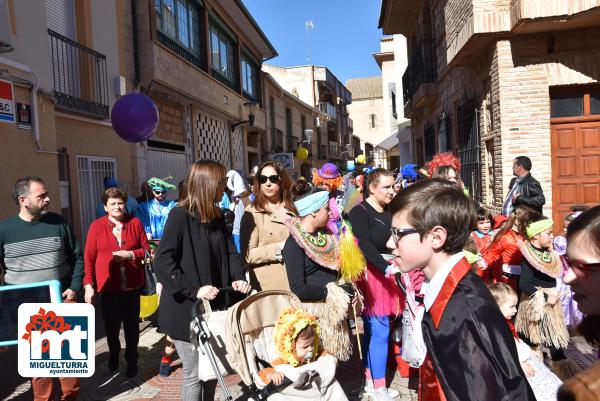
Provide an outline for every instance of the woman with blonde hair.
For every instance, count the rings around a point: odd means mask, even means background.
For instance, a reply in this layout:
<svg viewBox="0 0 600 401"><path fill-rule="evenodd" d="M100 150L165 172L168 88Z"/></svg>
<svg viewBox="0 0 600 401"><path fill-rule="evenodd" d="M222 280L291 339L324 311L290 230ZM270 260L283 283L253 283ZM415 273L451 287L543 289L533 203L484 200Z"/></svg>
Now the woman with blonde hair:
<svg viewBox="0 0 600 401"><path fill-rule="evenodd" d="M158 315L158 322L161 330L172 338L183 365L184 378L181 395L183 400L213 400L216 382L206 383L198 379L198 354L190 342L189 328L191 320L191 310L196 300L202 298L210 301L212 310L223 310L239 300L251 290L250 285L246 282L240 257L226 228L218 203L222 198L224 192L226 169L222 164L211 160L198 160L191 166L186 183L186 198L170 212L165 228L164 235L156 254L154 265L159 282L163 284Z"/></svg>
<svg viewBox="0 0 600 401"><path fill-rule="evenodd" d="M247 207L242 218L240 230L241 253L249 269L250 283L255 290L289 290L289 286L284 262L281 251L290 233L284 223L286 219L295 215L296 210L292 202L290 189L292 185L287 173L280 163L271 160L263 163L259 166L254 179L254 193L256 198L252 204Z"/></svg>

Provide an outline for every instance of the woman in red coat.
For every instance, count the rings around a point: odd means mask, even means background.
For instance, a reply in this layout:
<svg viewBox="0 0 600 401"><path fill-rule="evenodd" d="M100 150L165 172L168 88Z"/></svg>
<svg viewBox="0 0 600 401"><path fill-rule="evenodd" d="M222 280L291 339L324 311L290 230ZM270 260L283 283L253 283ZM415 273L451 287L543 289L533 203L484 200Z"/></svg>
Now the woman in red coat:
<svg viewBox="0 0 600 401"><path fill-rule="evenodd" d="M110 355L108 364L111 371L116 371L118 367L120 348L119 332L122 323L125 331L127 370L127 377L137 376L137 347L139 339L139 330L138 323L140 308L140 290L144 283L144 271L142 263L145 250L149 250L146 233L140 220L127 214L126 209L127 193L117 188L111 188L104 191L102 199L107 215L96 220L91 224L87 236L84 256L85 274L83 282L85 289L85 300L88 304L93 302L96 292L100 294L100 301Z"/></svg>

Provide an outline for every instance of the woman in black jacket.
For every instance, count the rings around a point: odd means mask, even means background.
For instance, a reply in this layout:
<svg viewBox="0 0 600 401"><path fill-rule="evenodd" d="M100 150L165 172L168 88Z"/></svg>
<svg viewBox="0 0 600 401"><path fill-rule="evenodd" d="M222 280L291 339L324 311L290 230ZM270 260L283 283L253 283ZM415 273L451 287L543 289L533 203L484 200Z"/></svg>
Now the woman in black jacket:
<svg viewBox="0 0 600 401"><path fill-rule="evenodd" d="M163 286L158 314L158 322L161 330L172 338L183 365L184 377L181 394L183 400L213 400L216 383L207 384L198 380L198 354L189 341L190 337L189 328L191 320L191 310L196 300L202 298L209 300L213 310L223 310L239 300L250 291L250 285L246 282L240 256L226 228L218 204L223 195L226 170L222 164L208 160L199 160L192 165L186 181L187 194L184 200L170 212L155 259L154 264L158 280ZM229 287L233 291L225 291Z"/></svg>

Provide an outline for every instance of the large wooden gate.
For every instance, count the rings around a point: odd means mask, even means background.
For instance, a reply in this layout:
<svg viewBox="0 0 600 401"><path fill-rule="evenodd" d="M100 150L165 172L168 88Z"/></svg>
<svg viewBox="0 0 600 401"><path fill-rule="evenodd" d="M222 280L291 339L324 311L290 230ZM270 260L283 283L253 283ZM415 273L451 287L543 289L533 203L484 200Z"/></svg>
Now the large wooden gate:
<svg viewBox="0 0 600 401"><path fill-rule="evenodd" d="M553 218L555 222L555 232L562 230L562 222L565 216L571 212L570 207L577 205L593 206L600 203L600 121L590 121L592 122L553 123L551 127L552 143L552 190Z"/></svg>

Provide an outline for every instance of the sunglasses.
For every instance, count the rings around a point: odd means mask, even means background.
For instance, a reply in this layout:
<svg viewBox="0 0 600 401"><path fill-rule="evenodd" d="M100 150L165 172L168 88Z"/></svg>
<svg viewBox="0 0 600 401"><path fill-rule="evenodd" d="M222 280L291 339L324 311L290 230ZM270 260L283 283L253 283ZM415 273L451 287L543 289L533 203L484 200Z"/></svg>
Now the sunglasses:
<svg viewBox="0 0 600 401"><path fill-rule="evenodd" d="M167 193L166 192L166 191L157 190L153 190L154 193L158 195L163 194Z"/></svg>
<svg viewBox="0 0 600 401"><path fill-rule="evenodd" d="M259 180L261 184L265 184L268 180L269 181L274 184L276 184L278 183L280 179L279 175L274 175L268 176L260 175Z"/></svg>
<svg viewBox="0 0 600 401"><path fill-rule="evenodd" d="M573 270L574 274L579 278L587 278L587 274L589 270L596 270L600 269L600 262L590 263L582 263L569 260L565 255L564 258L569 267Z"/></svg>
<svg viewBox="0 0 600 401"><path fill-rule="evenodd" d="M412 234L418 233L418 230L414 228L396 228L392 227L391 229L391 233L393 238L394 243L397 245L398 243L404 236Z"/></svg>

